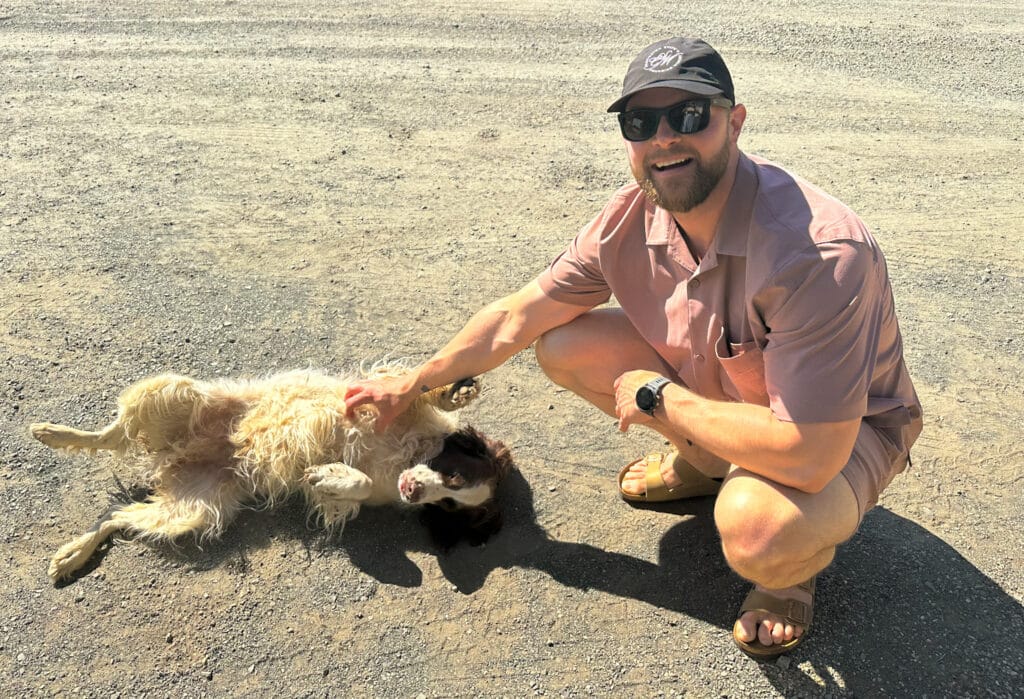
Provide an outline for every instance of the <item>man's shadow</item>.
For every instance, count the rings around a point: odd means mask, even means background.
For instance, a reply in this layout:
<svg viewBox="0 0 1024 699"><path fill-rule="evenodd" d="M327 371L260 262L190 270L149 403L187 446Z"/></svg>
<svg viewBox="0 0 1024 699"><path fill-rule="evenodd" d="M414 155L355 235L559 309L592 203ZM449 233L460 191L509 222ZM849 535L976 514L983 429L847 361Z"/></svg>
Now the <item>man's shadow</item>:
<svg viewBox="0 0 1024 699"><path fill-rule="evenodd" d="M945 542L915 523L880 507L867 514L859 534L840 548L834 563L820 576L812 630L806 641L781 664L759 664L766 678L784 695L848 694L874 696L1017 696L1024 671L1024 607ZM298 500L272 512L244 512L224 538L201 548L191 544L157 546L164 554L202 570L226 564L240 575L248 572L248 552L269 547L275 539L299 539L309 559L320 549L341 548L355 567L381 582L406 587L422 585L422 572L407 554L414 551L436 554L443 576L465 595L479 590L493 570L517 568L540 570L563 585L583 590L597 590L692 617L721 628L722 653L738 653L729 636L735 615L749 586L726 566L714 526L712 497L662 504L657 510L682 518L676 523L667 517L656 563L589 545L555 540L538 524L530 486L520 473L513 472L498 493L505 517L504 528L484 547L459 546L446 553L437 553L413 511L365 507L335 544L306 524L306 509ZM101 550L80 574L93 570L104 556Z"/></svg>
<svg viewBox="0 0 1024 699"><path fill-rule="evenodd" d="M1024 633L1024 607L938 537L916 524L880 507L869 512L857 537L841 547L834 563L820 577L812 633L785 665L771 663L758 665L768 680L786 695L840 694L902 696L1010 696L1019 691L1024 660L1020 639ZM561 584L583 590L598 590L696 618L722 629L723 653L739 653L729 638L735 615L749 587L725 563L713 521L712 497L661 505L658 510L685 517L668 528L660 543L657 563L579 543L554 540L537 523L530 486L517 472L502 487L500 498L506 515L505 527L484 547L461 546L437 557L444 576L460 591L469 595L480 588L493 570L517 567L543 571ZM411 550L432 550L422 529L386 521L409 516L383 509L367 511L349 525L341 544L353 564L381 582L418 587L423 576L405 553ZM397 533L381 539L381 530Z"/></svg>

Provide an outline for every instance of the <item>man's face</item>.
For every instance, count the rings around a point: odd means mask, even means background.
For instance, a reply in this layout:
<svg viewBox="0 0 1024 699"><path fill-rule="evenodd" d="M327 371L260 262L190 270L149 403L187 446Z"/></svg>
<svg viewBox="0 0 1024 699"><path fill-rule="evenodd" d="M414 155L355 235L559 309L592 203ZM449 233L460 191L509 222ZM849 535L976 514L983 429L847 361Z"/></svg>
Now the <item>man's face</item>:
<svg viewBox="0 0 1024 699"><path fill-rule="evenodd" d="M636 142L624 140L632 172L637 182L651 201L662 208L674 212L687 212L704 202L715 189L727 170L734 140L729 133L730 110L712 105L710 121L705 129L693 134L681 134L673 130L662 117L656 133L648 141ZM638 93L629 100L626 109L666 107L698 96L672 88L652 88Z"/></svg>

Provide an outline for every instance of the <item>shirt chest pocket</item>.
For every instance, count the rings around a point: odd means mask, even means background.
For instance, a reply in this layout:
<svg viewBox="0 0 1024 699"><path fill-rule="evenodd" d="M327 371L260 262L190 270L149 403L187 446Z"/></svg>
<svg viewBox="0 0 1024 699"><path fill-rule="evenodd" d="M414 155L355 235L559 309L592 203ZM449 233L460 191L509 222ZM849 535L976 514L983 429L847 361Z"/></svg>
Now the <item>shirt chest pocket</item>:
<svg viewBox="0 0 1024 699"><path fill-rule="evenodd" d="M724 393L735 401L760 405L768 407L770 402L766 387L763 353L755 341L740 343L729 343L723 330L716 344L715 350L720 368L720 381Z"/></svg>

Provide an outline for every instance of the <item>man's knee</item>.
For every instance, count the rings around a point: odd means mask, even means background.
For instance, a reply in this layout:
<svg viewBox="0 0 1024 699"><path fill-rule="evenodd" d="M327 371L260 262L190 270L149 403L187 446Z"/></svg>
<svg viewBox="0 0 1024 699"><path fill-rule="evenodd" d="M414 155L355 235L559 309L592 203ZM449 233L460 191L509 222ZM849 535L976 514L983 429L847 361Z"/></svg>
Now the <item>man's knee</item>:
<svg viewBox="0 0 1024 699"><path fill-rule="evenodd" d="M568 324L551 329L539 337L534 344L534 352L538 363L544 372L553 380L560 383L559 378L576 373L579 368L588 364L584 348L585 342L580 340L580 334L574 326L575 321Z"/></svg>
<svg viewBox="0 0 1024 699"><path fill-rule="evenodd" d="M747 482L732 480L720 492L715 504L715 522L720 535L724 555L731 568L745 578L755 580L772 579L792 566L795 561L805 560L815 553L806 538L799 535L800 515L777 493L773 495Z"/></svg>

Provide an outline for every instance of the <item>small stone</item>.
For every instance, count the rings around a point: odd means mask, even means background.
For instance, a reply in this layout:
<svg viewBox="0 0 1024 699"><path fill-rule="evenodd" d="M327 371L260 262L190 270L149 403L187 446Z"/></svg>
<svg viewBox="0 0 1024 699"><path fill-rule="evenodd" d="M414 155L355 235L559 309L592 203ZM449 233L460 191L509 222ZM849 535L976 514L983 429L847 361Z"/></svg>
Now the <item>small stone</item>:
<svg viewBox="0 0 1024 699"><path fill-rule="evenodd" d="M169 644L173 642L173 634L169 633L166 635L165 642Z"/></svg>
<svg viewBox="0 0 1024 699"><path fill-rule="evenodd" d="M787 656L783 655L778 658L775 664L779 667L784 670L789 668L791 664L791 659Z"/></svg>

